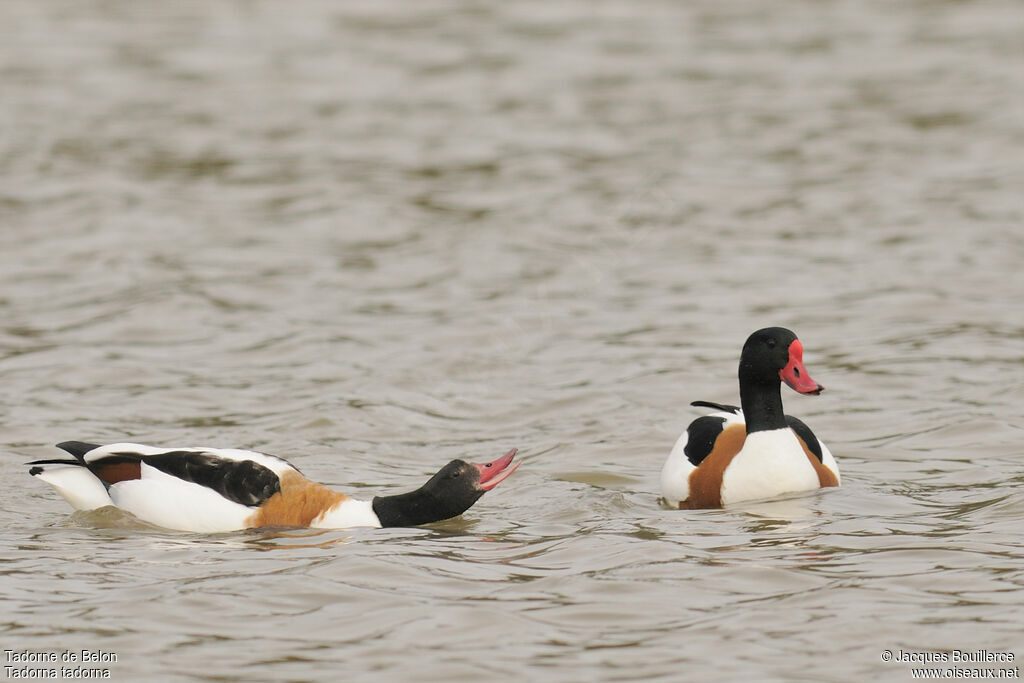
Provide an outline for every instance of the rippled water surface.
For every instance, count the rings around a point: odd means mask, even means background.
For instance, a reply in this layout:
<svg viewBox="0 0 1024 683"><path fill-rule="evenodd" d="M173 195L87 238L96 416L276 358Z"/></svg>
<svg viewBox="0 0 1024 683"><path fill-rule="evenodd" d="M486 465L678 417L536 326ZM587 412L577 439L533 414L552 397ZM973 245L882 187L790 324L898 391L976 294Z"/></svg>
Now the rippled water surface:
<svg viewBox="0 0 1024 683"><path fill-rule="evenodd" d="M1021 408L1024 398L1024 6L1016 2L534 2L510 3L8 2L0 4L0 457L5 494L0 498L0 650L113 652L118 661L102 664L114 678L227 680L911 680L910 664L881 661L882 651L990 650L1024 656L1024 455ZM111 510L76 515L22 465L69 439L251 447L289 457L311 477L364 497L414 488L448 459L488 460L518 445L524 466L460 519L421 529L253 532L208 536L153 530ZM738 349L749 332L767 324L791 326L803 339L808 370L829 390L818 398L784 394L788 410L809 422L840 459L844 488L719 511L678 512L658 505L657 471L699 399L735 402Z"/></svg>

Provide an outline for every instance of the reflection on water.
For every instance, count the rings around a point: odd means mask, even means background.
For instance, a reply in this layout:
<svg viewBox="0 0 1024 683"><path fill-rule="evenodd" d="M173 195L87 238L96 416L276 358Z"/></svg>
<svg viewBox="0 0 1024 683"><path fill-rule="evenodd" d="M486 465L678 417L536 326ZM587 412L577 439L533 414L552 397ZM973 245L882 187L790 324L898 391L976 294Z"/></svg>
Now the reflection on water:
<svg viewBox="0 0 1024 683"><path fill-rule="evenodd" d="M367 5L245 3L161 5L5 2L0 8L3 131L0 141L0 394L4 450L3 648L113 650L112 676L318 680L337 670L362 678L616 680L702 678L795 680L908 679L909 666L880 661L881 651L1020 648L1022 471L1021 292L1024 76L1018 56L1024 9L1014 3L780 3L623 3ZM461 518L422 529L270 530L206 536L155 530L114 509L75 514L25 473L24 461L55 456L51 443L72 439L254 447L292 459L308 476L360 497L410 490L450 458L485 459L518 445L524 466ZM800 333L809 370L830 389L818 398L784 394L787 411L806 419L840 459L844 487L721 511L668 511L657 502L657 472L698 399L735 402L738 349L751 330L777 323Z"/></svg>

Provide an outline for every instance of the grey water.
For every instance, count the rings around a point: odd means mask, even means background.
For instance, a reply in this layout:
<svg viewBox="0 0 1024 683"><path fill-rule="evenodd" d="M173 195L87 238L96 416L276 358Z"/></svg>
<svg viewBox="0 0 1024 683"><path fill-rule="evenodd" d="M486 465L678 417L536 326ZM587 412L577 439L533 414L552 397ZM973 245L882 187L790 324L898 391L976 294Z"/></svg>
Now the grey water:
<svg viewBox="0 0 1024 683"><path fill-rule="evenodd" d="M118 680L911 680L912 663L881 660L889 652L1009 651L1019 661L1024 655L1024 417L1024 4L1006 1L548 2L6 2L0 4L0 609L0 651L115 654L92 667ZM412 489L450 458L486 461L517 445L524 465L461 518L424 528L186 534L153 529L112 510L78 514L26 471L25 461L59 455L51 444L67 440L250 447L290 458L308 476L360 498ZM658 470L700 399L735 403L737 354L749 332L781 324L801 335L808 371L828 389L819 398L784 393L787 410L805 420L837 455L844 487L722 510L673 511L658 504Z"/></svg>

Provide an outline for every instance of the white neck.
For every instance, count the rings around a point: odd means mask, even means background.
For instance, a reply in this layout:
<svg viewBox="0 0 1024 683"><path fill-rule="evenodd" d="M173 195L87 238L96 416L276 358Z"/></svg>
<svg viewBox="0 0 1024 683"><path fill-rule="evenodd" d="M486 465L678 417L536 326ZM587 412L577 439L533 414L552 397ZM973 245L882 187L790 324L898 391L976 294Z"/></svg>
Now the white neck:
<svg viewBox="0 0 1024 683"><path fill-rule="evenodd" d="M372 502L347 498L322 513L311 522L310 528L338 529L354 527L371 527L378 528L382 526L377 516L372 509Z"/></svg>

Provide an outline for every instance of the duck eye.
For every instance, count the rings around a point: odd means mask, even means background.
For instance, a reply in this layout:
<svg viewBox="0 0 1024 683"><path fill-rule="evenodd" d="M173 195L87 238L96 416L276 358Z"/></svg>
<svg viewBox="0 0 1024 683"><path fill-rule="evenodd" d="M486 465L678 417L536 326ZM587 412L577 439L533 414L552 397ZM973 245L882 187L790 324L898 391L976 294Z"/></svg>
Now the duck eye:
<svg viewBox="0 0 1024 683"><path fill-rule="evenodd" d="M766 341L766 345L770 348L774 348L776 345L776 340L773 338L768 338Z"/></svg>

